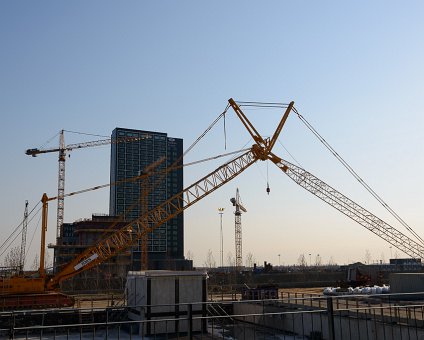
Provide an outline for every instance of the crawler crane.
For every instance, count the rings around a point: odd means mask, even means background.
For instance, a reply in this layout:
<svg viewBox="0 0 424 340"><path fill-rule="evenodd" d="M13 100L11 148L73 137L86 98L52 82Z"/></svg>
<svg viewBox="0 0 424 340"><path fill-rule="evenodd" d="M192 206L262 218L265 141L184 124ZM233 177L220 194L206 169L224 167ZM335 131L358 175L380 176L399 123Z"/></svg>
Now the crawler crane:
<svg viewBox="0 0 424 340"><path fill-rule="evenodd" d="M109 236L104 238L78 255L59 272L52 276L46 275L44 268L45 236L47 228L47 212L49 199L45 193L42 199L43 204L42 235L40 262L40 266L37 277L29 278L19 276L0 280L1 299L4 305L12 306L19 303L19 297L25 294L29 294L36 301L31 304L42 307L47 296L52 294L59 295L55 293L61 282L95 266L136 244L147 233L152 231L233 179L244 171L258 160L266 160L270 157L270 153L275 142L269 139L263 139L243 114L236 113L246 127L255 131L255 144L246 152L221 166L185 189L151 210L146 212ZM277 139L284 123L280 123L272 139ZM286 119L293 105L292 102L287 108L281 122ZM56 304L61 305L70 304L70 302L62 300Z"/></svg>
<svg viewBox="0 0 424 340"><path fill-rule="evenodd" d="M234 159L222 165L215 170L154 208L144 213L115 232L106 236L102 239L86 249L66 265L55 275L46 275L44 268L45 234L47 227L47 211L49 199L45 193L42 198L43 206L41 254L38 275L30 278L20 276L0 279L0 300L2 304L14 308L18 307L21 297L28 297L27 306L44 306L49 296L59 297L55 305L71 305L72 300L56 292L61 282L97 265L134 245L147 234L204 198L242 173L258 160L264 161L269 160L275 164L286 174L298 184L315 195L408 255L414 258L424 258L424 247L377 217L308 172L282 159L272 152L274 146L288 116L294 105L293 101L285 107L285 113L271 138L263 138L254 127L234 100L230 98L229 103L255 142L250 149Z"/></svg>

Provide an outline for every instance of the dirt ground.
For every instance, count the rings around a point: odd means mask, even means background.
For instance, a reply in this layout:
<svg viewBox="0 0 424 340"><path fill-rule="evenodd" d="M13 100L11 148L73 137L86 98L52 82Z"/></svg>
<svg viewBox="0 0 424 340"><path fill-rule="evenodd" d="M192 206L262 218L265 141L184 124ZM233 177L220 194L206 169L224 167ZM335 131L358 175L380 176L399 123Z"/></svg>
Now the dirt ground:
<svg viewBox="0 0 424 340"><path fill-rule="evenodd" d="M281 297L281 293L299 293L319 295L323 295L323 293L324 287L315 287L313 288L280 288L279 290L279 294Z"/></svg>

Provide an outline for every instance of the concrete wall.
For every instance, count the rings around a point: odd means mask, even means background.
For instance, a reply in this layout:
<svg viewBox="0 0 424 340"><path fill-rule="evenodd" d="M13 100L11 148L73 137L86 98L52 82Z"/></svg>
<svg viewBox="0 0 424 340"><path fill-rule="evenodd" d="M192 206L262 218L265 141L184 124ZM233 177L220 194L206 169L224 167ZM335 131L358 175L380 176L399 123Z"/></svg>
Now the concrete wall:
<svg viewBox="0 0 424 340"><path fill-rule="evenodd" d="M305 307L302 312L295 306L279 306L276 304L260 303L235 303L233 307L235 315L257 314L248 316L238 316L235 318L241 322L247 322L265 326L283 333L305 336L310 336L314 333L320 332L323 339L329 339L329 318L327 310L313 310L307 311ZM334 323L334 332L336 340L351 339L397 340L400 339L424 339L424 329L416 327L415 320L402 318L400 319L389 316L381 317L379 309L375 310L370 309L358 312L354 311L347 312L335 312L333 317ZM268 313L272 315L264 315Z"/></svg>

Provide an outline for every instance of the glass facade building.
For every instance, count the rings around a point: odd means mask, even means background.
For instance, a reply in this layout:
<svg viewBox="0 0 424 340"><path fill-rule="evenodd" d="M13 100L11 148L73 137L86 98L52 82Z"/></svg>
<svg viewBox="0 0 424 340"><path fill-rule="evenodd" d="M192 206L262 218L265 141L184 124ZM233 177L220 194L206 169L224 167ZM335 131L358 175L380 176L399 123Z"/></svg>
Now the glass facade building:
<svg viewBox="0 0 424 340"><path fill-rule="evenodd" d="M135 138L134 140L111 144L110 198L110 207L109 212L111 216L118 216L128 222L138 218L146 209L150 210L163 202L167 199L183 190L183 167L170 171L165 171L175 164L182 164L183 140L178 138L171 138L164 133L121 128L115 128L112 133L112 139ZM184 218L183 213L159 227L149 234L148 241L148 247L149 269L164 269L169 266L170 261L184 259L184 241L183 228ZM141 266L141 240L132 250L132 270L139 270ZM141 174L153 172L157 173L142 180L125 181Z"/></svg>

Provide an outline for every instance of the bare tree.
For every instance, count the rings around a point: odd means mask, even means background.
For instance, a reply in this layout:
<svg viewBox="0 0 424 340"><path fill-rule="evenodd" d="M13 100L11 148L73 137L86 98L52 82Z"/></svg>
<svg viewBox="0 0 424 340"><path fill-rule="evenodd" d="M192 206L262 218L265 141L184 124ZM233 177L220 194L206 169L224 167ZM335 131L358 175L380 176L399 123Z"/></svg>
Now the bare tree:
<svg viewBox="0 0 424 340"><path fill-rule="evenodd" d="M204 264L204 266L210 268L214 268L216 267L216 263L211 249L209 249L207 255L206 260Z"/></svg>
<svg viewBox="0 0 424 340"><path fill-rule="evenodd" d="M382 251L380 258L381 263L384 263L382 264L386 263L386 261L384 253Z"/></svg>
<svg viewBox="0 0 424 340"><path fill-rule="evenodd" d="M46 248L44 263L44 267L46 268L50 268L53 267L53 263L50 255ZM31 268L32 270L36 270L39 269L40 261L38 254L35 255Z"/></svg>
<svg viewBox="0 0 424 340"><path fill-rule="evenodd" d="M32 270L37 270L39 267L39 258L37 253L35 256L32 264L31 267Z"/></svg>
<svg viewBox="0 0 424 340"><path fill-rule="evenodd" d="M188 250L186 256L186 257L188 260L192 260L193 262L194 255L192 251L190 250Z"/></svg>
<svg viewBox="0 0 424 340"><path fill-rule="evenodd" d="M371 258L371 254L369 250L370 249L366 249L364 257L365 264L370 264Z"/></svg>
<svg viewBox="0 0 424 340"><path fill-rule="evenodd" d="M17 246L10 249L9 253L5 256L3 264L5 268L6 267L16 269L18 269L20 265L20 248L21 247Z"/></svg>
<svg viewBox="0 0 424 340"><path fill-rule="evenodd" d="M334 260L333 256L330 256L329 263L328 261L328 266L335 266L336 264Z"/></svg>
<svg viewBox="0 0 424 340"><path fill-rule="evenodd" d="M319 254L317 254L315 260L315 266L321 266L322 264L322 260Z"/></svg>
<svg viewBox="0 0 424 340"><path fill-rule="evenodd" d="M228 252L227 257L227 263L229 267L235 266L235 260L231 252Z"/></svg>
<svg viewBox="0 0 424 340"><path fill-rule="evenodd" d="M245 263L246 263L246 267L251 268L252 268L255 262L254 256L250 251L248 254L247 252Z"/></svg>
<svg viewBox="0 0 424 340"><path fill-rule="evenodd" d="M301 254L298 259L298 265L301 267L305 267L307 266L307 262L304 254Z"/></svg>

